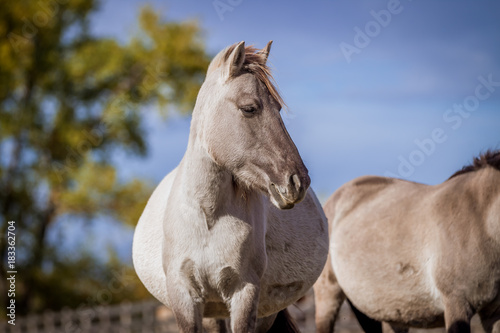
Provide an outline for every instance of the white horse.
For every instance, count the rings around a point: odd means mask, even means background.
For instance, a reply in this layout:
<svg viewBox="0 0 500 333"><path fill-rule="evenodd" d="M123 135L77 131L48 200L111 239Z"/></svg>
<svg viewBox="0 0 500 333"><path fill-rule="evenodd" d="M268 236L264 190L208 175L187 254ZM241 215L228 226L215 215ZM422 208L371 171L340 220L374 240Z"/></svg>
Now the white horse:
<svg viewBox="0 0 500 333"><path fill-rule="evenodd" d="M328 250L328 233L327 222L319 202L309 187L310 181L307 170L281 119L280 112L283 102L271 80L270 72L266 64L271 42L264 49L259 51L240 42L221 51L210 64L205 81L200 89L193 113L187 150L180 164L163 179L150 198L136 228L133 245L133 260L138 276L151 293L173 311L181 332L202 332L202 317L222 319L230 317L232 332L267 332L277 317L285 321L290 320L282 310L305 294L319 276L324 266Z"/></svg>

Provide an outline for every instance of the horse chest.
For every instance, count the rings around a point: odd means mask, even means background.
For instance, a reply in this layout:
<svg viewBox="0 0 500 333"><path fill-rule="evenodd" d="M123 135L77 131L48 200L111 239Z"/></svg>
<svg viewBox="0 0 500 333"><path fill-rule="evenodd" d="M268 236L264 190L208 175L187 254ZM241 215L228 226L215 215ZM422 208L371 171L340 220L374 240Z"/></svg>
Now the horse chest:
<svg viewBox="0 0 500 333"><path fill-rule="evenodd" d="M229 217L219 219L210 229L205 225L201 225L191 228L185 228L173 239L174 243L164 249L170 252L168 266L171 272L179 274L195 288L206 301L222 301L230 296L241 280L245 278L251 272L262 272L265 266L265 260L254 260L258 258L265 258L265 251L257 239L260 232L247 223L241 220Z"/></svg>

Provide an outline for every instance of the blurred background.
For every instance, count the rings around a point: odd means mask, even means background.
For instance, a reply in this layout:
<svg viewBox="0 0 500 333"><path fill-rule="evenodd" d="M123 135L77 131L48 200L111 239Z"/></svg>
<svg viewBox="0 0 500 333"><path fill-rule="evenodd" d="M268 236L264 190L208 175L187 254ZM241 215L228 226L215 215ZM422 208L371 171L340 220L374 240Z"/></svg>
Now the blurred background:
<svg viewBox="0 0 500 333"><path fill-rule="evenodd" d="M491 0L475 1L388 0L374 1L324 0L311 1L189 0L140 1L136 0L1 0L0 5L0 236L0 322L5 321L8 302L7 221L15 221L16 314L17 319L65 310L66 316L55 315L59 326L65 317L70 331L77 331L79 325L89 325L116 303L121 321L132 319L135 304L146 304L141 313L159 310L134 273L131 261L132 231L155 185L180 162L187 144L191 111L210 59L225 46L241 41L261 47L273 39L270 61L278 85L289 109L282 117L309 170L313 187L323 201L344 183L356 177L369 174L390 176L431 184L439 184L481 152L500 148L500 3ZM86 319L72 320L72 311L86 311ZM309 310L300 310L297 315L310 318ZM40 326L34 318L30 327Z"/></svg>

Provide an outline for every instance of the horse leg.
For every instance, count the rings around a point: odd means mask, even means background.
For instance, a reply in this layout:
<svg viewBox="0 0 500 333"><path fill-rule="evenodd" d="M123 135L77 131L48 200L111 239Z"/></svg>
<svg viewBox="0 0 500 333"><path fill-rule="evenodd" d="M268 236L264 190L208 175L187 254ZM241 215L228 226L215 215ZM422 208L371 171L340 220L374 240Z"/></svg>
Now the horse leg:
<svg viewBox="0 0 500 333"><path fill-rule="evenodd" d="M473 315L473 311L463 297L444 297L444 314L445 318L446 330L449 333L470 333L470 321Z"/></svg>
<svg viewBox="0 0 500 333"><path fill-rule="evenodd" d="M173 313L180 331L183 333L202 333L203 331L202 321L203 305L201 302L197 302L193 300L188 292L179 291L174 293L169 289L169 296L171 303L171 309Z"/></svg>
<svg viewBox="0 0 500 333"><path fill-rule="evenodd" d="M203 318L203 328L205 329L206 333L227 333L226 322L224 319L206 318Z"/></svg>
<svg viewBox="0 0 500 333"><path fill-rule="evenodd" d="M257 319L257 325L256 332L259 333L267 333L272 326L277 316L277 312L276 314L270 315L270 316Z"/></svg>
<svg viewBox="0 0 500 333"><path fill-rule="evenodd" d="M274 333L301 333L295 321L286 308L277 313L271 327L265 332Z"/></svg>
<svg viewBox="0 0 500 333"><path fill-rule="evenodd" d="M251 283L246 283L232 295L229 306L231 314L231 328L233 333L253 333L256 327L257 311L259 292L259 285Z"/></svg>
<svg viewBox="0 0 500 333"><path fill-rule="evenodd" d="M498 310L493 313L490 313L480 312L479 315L481 319L481 323L485 332L488 333L500 333L500 309L496 309Z"/></svg>
<svg viewBox="0 0 500 333"><path fill-rule="evenodd" d="M391 329L394 333L408 333L409 329L407 328L403 328L398 326L390 325Z"/></svg>
<svg viewBox="0 0 500 333"><path fill-rule="evenodd" d="M257 319L257 327L256 332L259 333L266 333L269 331L273 324L277 314L273 314L273 315L266 317Z"/></svg>
<svg viewBox="0 0 500 333"><path fill-rule="evenodd" d="M329 254L324 268L320 276L313 287L315 300L315 312L316 332L321 333L328 333L333 332L336 319L342 304L345 298L344 294L340 287L334 274Z"/></svg>
<svg viewBox="0 0 500 333"><path fill-rule="evenodd" d="M348 298L347 300L360 325L365 332L370 333L381 333L383 332L382 327L382 323L369 317L356 308ZM407 333L409 329L403 330L398 330L394 328L392 328L394 332L395 333Z"/></svg>
<svg viewBox="0 0 500 333"><path fill-rule="evenodd" d="M496 300L486 307L480 310L479 314L481 321L482 326L486 333L500 333L500 296L498 296Z"/></svg>
<svg viewBox="0 0 500 333"><path fill-rule="evenodd" d="M170 283L167 284L167 292L169 297L170 305L180 331L183 333L202 333L203 331L202 321L203 317L202 318L204 303L197 289L189 285L184 281L176 279L167 279Z"/></svg>

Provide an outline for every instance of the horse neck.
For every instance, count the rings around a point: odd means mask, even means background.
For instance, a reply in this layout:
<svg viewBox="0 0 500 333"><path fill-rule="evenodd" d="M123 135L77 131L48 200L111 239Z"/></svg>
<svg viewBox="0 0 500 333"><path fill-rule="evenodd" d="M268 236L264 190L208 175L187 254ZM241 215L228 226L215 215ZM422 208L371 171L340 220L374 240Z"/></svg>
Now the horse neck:
<svg viewBox="0 0 500 333"><path fill-rule="evenodd" d="M183 187L193 202L199 203L201 207L214 209L222 204L221 199L221 193L230 190L230 184L231 178L230 174L221 168L213 161L205 150L198 145L190 144L183 159L182 165Z"/></svg>
<svg viewBox="0 0 500 333"><path fill-rule="evenodd" d="M232 175L229 171L215 163L206 150L200 142L200 138L196 136L196 131L192 129L187 149L178 171L180 182L175 189L181 192L186 203L202 210L209 228L211 228L220 216L229 214L234 215L243 220L252 220L248 217L252 210L248 209L251 205L255 210L255 205L262 205L259 193L244 192L237 186Z"/></svg>
<svg viewBox="0 0 500 333"><path fill-rule="evenodd" d="M489 166L482 169L465 174L464 176L468 177L468 186L469 190L475 195L476 199L481 206L486 207L490 205L492 201L499 202L500 192L500 171L492 167Z"/></svg>

